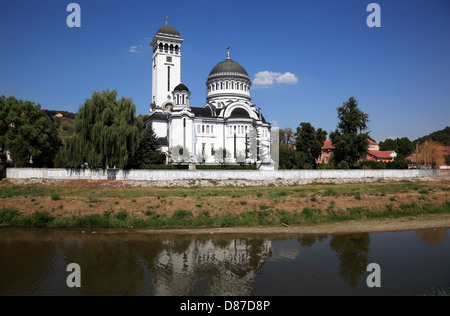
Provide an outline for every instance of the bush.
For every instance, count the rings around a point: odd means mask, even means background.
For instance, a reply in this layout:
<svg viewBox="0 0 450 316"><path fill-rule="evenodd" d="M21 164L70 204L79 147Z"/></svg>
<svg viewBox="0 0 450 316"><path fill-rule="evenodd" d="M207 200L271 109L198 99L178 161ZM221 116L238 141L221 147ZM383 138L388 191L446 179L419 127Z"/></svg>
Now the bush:
<svg viewBox="0 0 450 316"><path fill-rule="evenodd" d="M120 221L123 221L127 219L129 215L127 211L123 210L120 210L113 216Z"/></svg>
<svg viewBox="0 0 450 316"><path fill-rule="evenodd" d="M336 165L336 169L350 169L349 166L349 165L346 161L342 161L340 162Z"/></svg>
<svg viewBox="0 0 450 316"><path fill-rule="evenodd" d="M51 200L54 201L61 200L61 197L57 194L52 194L51 196Z"/></svg>
<svg viewBox="0 0 450 316"><path fill-rule="evenodd" d="M4 208L4 209L0 211L0 223L4 222L7 223L11 222L12 219L20 215L20 213L17 209L13 208Z"/></svg>
<svg viewBox="0 0 450 316"><path fill-rule="evenodd" d="M314 210L308 207L305 207L302 212L303 216L308 219L312 218L313 214L314 214Z"/></svg>

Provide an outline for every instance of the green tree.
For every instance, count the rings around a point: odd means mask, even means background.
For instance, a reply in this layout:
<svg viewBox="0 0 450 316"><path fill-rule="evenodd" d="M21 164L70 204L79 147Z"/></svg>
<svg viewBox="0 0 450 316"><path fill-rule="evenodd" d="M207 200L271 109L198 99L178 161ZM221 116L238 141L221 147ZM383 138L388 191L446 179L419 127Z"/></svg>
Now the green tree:
<svg viewBox="0 0 450 316"><path fill-rule="evenodd" d="M286 128L284 129L280 129L279 132L279 143L287 146L290 147L294 144L295 144L295 140L294 133L291 128Z"/></svg>
<svg viewBox="0 0 450 316"><path fill-rule="evenodd" d="M387 139L383 142L379 143L380 150L386 151L387 150L393 150L397 152L399 154L401 154L406 157L413 153L414 151L414 146L412 142L406 137L402 137L404 138L398 138L394 140L392 139Z"/></svg>
<svg viewBox="0 0 450 316"><path fill-rule="evenodd" d="M281 169L288 169L297 168L297 164L296 151L293 149L284 144L280 144L279 149L279 165Z"/></svg>
<svg viewBox="0 0 450 316"><path fill-rule="evenodd" d="M0 101L0 159L5 160L7 151L9 151L16 167L22 167L28 165L39 167L45 166L52 167L54 158L61 145L61 143L58 137L56 125L48 115L43 111L41 111L41 106L32 102L19 100L12 96L9 97L1 96Z"/></svg>
<svg viewBox="0 0 450 316"><path fill-rule="evenodd" d="M152 127L145 129L140 142L135 156L133 160L133 165L137 168L144 168L149 165L156 164L161 164L161 154L160 150L161 146L159 141Z"/></svg>
<svg viewBox="0 0 450 316"><path fill-rule="evenodd" d="M321 154L321 149L328 133L320 128L316 130L310 123L302 122L297 129L295 136L295 143L297 151L303 153L301 156L305 164L312 167L317 167L316 161Z"/></svg>
<svg viewBox="0 0 450 316"><path fill-rule="evenodd" d="M87 162L89 166L106 168L107 166L111 167L126 168L135 154L141 138L143 125L142 120L137 118L135 106L130 99L123 97L117 101L117 94L116 90L111 91L107 90L102 92L93 92L91 98L87 100L79 109L74 124L74 133L65 139L65 156L70 167L80 167L81 164Z"/></svg>
<svg viewBox="0 0 450 316"><path fill-rule="evenodd" d="M380 150L385 151L392 150L396 150L394 151L398 152L398 144L396 140L388 138L384 141L379 142L379 146Z"/></svg>
<svg viewBox="0 0 450 316"><path fill-rule="evenodd" d="M366 154L368 145L368 125L369 119L367 114L361 111L358 107L358 101L351 96L348 101L344 102L342 106L337 108L339 122L336 130L330 133L330 138L335 148L333 152L334 154L335 166L342 165L341 162L345 161L349 167L351 167Z"/></svg>

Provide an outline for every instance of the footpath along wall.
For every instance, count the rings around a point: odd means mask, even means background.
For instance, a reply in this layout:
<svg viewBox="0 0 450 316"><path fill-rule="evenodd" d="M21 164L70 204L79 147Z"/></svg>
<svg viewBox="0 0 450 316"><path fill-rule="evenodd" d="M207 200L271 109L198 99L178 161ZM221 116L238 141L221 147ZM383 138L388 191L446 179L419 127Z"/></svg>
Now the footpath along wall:
<svg viewBox="0 0 450 316"><path fill-rule="evenodd" d="M13 179L31 179L54 180L121 180L138 181L181 180L291 180L308 181L334 179L360 180L369 179L394 179L399 180L404 179L428 177L440 177L440 170L436 169L420 170L422 169L384 170L272 170L263 171L253 170L141 170L128 170L110 169L106 170L74 169L66 169L26 168L7 168L6 173L6 178Z"/></svg>

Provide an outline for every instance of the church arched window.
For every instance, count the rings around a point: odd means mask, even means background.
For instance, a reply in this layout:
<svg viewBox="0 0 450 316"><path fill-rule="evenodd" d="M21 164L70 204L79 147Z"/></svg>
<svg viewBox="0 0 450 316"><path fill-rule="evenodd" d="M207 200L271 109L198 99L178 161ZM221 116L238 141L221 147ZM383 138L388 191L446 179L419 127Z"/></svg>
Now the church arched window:
<svg viewBox="0 0 450 316"><path fill-rule="evenodd" d="M174 46L172 43L170 46L170 53L173 53L174 51Z"/></svg>
<svg viewBox="0 0 450 316"><path fill-rule="evenodd" d="M197 133L200 133L201 131L201 127L199 123L197 126Z"/></svg>
<svg viewBox="0 0 450 316"><path fill-rule="evenodd" d="M209 125L206 125L206 134L209 134Z"/></svg>
<svg viewBox="0 0 450 316"><path fill-rule="evenodd" d="M210 130L211 134L215 133L213 131L213 125L211 125L211 129Z"/></svg>
<svg viewBox="0 0 450 316"><path fill-rule="evenodd" d="M178 54L179 52L179 47L177 44L175 47L175 54Z"/></svg>
<svg viewBox="0 0 450 316"><path fill-rule="evenodd" d="M164 49L167 54L168 51L168 46L167 42L164 46Z"/></svg>
<svg viewBox="0 0 450 316"><path fill-rule="evenodd" d="M159 45L159 51L162 52L163 50L163 45L161 42Z"/></svg>

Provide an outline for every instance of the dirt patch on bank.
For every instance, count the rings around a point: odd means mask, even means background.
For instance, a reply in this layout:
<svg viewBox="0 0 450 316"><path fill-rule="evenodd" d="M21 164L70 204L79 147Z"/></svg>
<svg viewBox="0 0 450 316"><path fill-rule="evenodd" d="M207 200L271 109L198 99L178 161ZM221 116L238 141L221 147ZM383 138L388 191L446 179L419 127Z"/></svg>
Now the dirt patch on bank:
<svg viewBox="0 0 450 316"><path fill-rule="evenodd" d="M428 215L417 217L410 217L393 219L361 220L350 221L334 223L326 223L310 225L276 226L241 227L221 228L178 229L137 229L133 231L144 233L153 234L169 233L178 234L237 234L241 233L250 234L326 234L349 233L391 232L397 231L450 228L450 214L444 214L442 215Z"/></svg>
<svg viewBox="0 0 450 316"><path fill-rule="evenodd" d="M49 212L55 217L85 216L92 214L115 214L124 209L134 218L146 220L152 214L171 216L178 210L188 210L196 217L206 213L210 216L222 216L226 214L241 214L251 211L264 211L271 212L279 210L289 213L301 213L307 208L325 215L336 214L344 214L358 208L376 211L395 210L412 203L438 205L449 201L450 185L449 181L385 182L380 183L372 182L333 184L318 184L279 186L272 185L260 186L235 186L217 182L208 182L209 186L193 185L167 187L159 186L136 185L128 182L79 180L62 180L41 182L0 181L0 193L1 209L14 208L25 215L41 211ZM428 215L420 217L406 217L398 219L389 218L377 220L367 220L300 226L227 228L213 229L218 232L238 230L252 232L319 232L381 231L444 227L450 227L450 215ZM193 229L197 233L201 230Z"/></svg>

